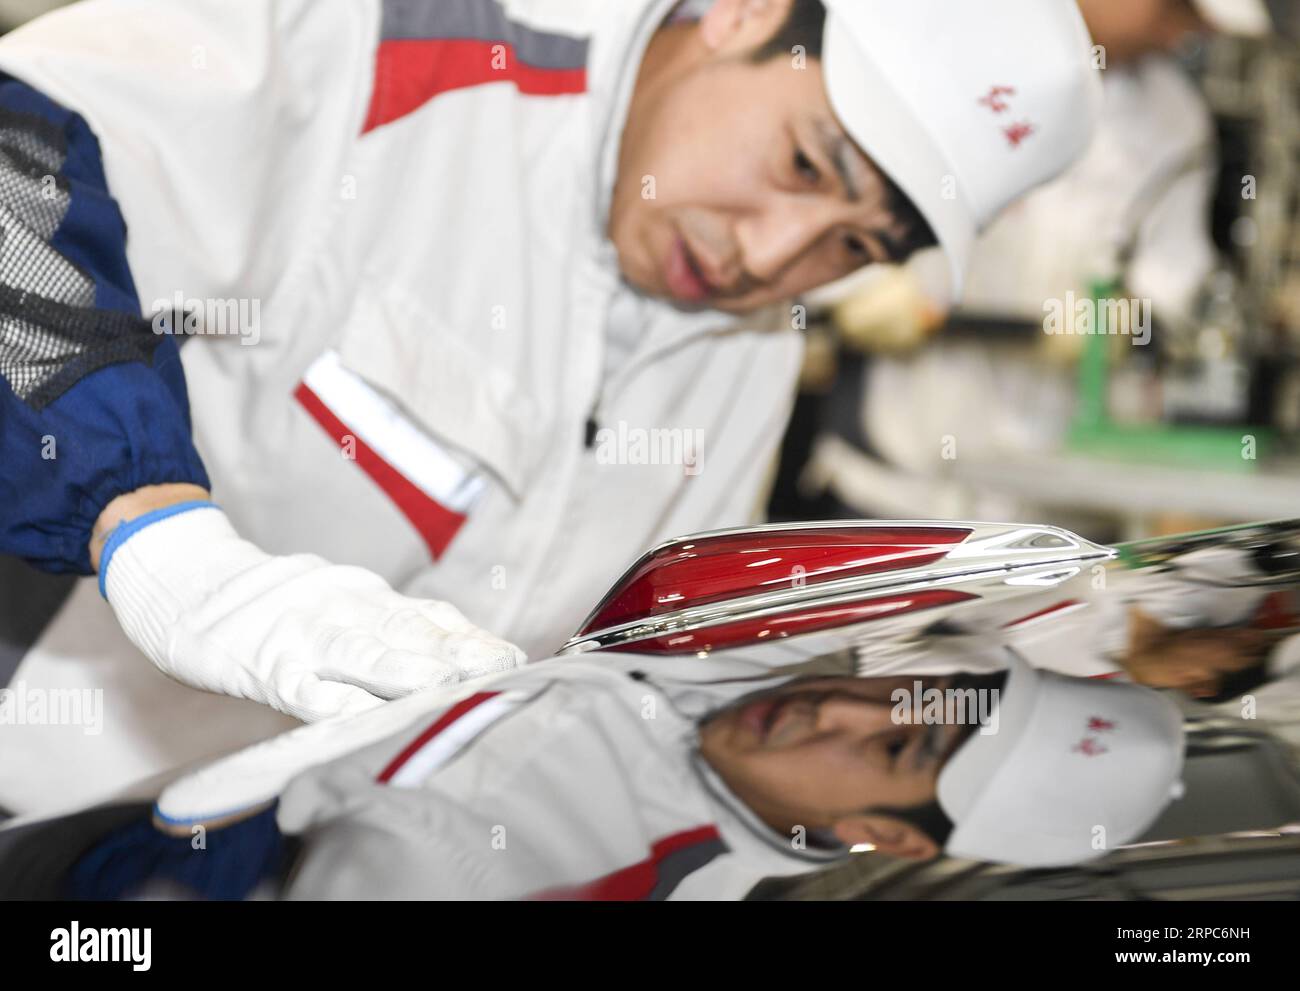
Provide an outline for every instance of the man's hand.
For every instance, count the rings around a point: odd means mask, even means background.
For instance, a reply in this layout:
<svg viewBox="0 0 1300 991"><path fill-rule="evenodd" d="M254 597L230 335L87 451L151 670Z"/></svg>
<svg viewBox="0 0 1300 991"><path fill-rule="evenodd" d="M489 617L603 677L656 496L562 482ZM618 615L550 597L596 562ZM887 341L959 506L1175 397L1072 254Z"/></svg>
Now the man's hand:
<svg viewBox="0 0 1300 991"><path fill-rule="evenodd" d="M192 687L262 702L305 721L359 711L427 687L447 685L516 667L527 659L519 649L474 626L449 603L403 597L378 576L358 567L336 566L312 555L271 556L238 536L222 512L207 502L171 504L118 526L104 540L101 586L128 636L163 672Z"/></svg>
<svg viewBox="0 0 1300 991"><path fill-rule="evenodd" d="M1178 688L1198 699L1218 695L1223 676L1252 667L1260 662L1279 638L1269 631L1238 627L1218 628L1171 629L1135 608L1130 613L1130 643L1123 665L1130 677L1138 683L1160 688Z"/></svg>

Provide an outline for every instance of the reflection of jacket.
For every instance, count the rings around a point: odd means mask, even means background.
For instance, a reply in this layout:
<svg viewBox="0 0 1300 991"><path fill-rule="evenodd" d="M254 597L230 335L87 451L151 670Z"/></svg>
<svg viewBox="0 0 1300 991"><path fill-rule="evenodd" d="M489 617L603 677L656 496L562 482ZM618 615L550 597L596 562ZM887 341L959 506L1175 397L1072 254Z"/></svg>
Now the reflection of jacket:
<svg viewBox="0 0 1300 991"><path fill-rule="evenodd" d="M797 375L801 338L793 330L753 331L718 313L687 314L627 290L603 230L619 136L640 55L669 0L459 0L429 4L397 0L92 0L42 18L0 40L0 67L83 116L100 141L109 188L131 230L126 253L144 311L175 302L257 302L256 338L194 338L181 351L197 443L216 499L244 536L273 553L308 552L375 571L406 594L449 601L487 630L543 658L569 637L612 578L647 547L674 535L749 521L782 432ZM25 810L103 791L247 740L276 716L172 686L150 669L89 591L71 601L19 674L34 686L111 682L132 715L108 727L100 752L87 762L53 734L34 734L0 775L0 803ZM608 450L583 444L593 410L597 425L640 441L651 431L690 432L703 449L672 440ZM632 352L606 369L606 333L620 318ZM56 781L37 769L60 767Z"/></svg>
<svg viewBox="0 0 1300 991"><path fill-rule="evenodd" d="M740 898L763 877L811 871L843 854L804 849L804 837L783 837L754 819L696 754L698 720L705 714L781 679L756 666L629 656L614 658L562 658L531 666L451 694L404 700L353 718L352 733L365 721L392 724L391 708L405 709L400 730L297 776L283 793L277 817L283 830L306 835L306 848L288 894L300 898ZM285 754L324 737L322 723L262 746ZM219 764L189 783L190 794L210 802ZM238 758L231 758L225 774L241 778ZM181 812L173 790L161 807Z"/></svg>

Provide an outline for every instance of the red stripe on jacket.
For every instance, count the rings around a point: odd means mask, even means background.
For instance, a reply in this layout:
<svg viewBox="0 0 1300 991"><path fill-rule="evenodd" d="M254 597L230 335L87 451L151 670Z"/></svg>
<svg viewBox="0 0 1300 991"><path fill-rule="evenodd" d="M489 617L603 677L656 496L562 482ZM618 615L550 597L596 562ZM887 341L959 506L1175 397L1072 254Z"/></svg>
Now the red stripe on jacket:
<svg viewBox="0 0 1300 991"><path fill-rule="evenodd" d="M339 419L305 383L300 383L294 394L296 399L342 448L352 441L356 463L388 496L419 533L435 560L443 554L467 518L464 514L453 511L429 496L367 445L344 422Z"/></svg>
<svg viewBox="0 0 1300 991"><path fill-rule="evenodd" d="M484 692L470 696L450 708L394 758L375 779L379 783L387 783L412 757L437 736L473 709L492 698L496 697L501 692Z"/></svg>
<svg viewBox="0 0 1300 991"><path fill-rule="evenodd" d="M454 90L498 82L510 82L526 95L558 95L584 93L587 87L586 68L553 69L530 66L518 60L512 45L506 42L462 39L442 40L394 39L381 42L376 57L375 82L370 105L362 130L363 134L409 114L437 95Z"/></svg>
<svg viewBox="0 0 1300 991"><path fill-rule="evenodd" d="M551 889L532 895L530 899L547 901L564 900L605 901L640 900L647 898L654 890L659 880L659 866L665 858L693 846L721 840L716 826L708 825L666 836L654 843L648 858L582 885L571 887Z"/></svg>

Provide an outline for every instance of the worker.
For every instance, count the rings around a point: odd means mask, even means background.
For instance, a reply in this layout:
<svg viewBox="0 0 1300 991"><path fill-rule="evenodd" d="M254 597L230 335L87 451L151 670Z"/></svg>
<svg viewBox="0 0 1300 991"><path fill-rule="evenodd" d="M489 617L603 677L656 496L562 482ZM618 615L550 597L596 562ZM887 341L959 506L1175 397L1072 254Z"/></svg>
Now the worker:
<svg viewBox="0 0 1300 991"><path fill-rule="evenodd" d="M1007 203L1066 168L1087 146L1099 92L1086 29L1072 1L718 0L697 18L680 18L670 0L94 0L49 14L0 40L5 331L0 346L0 550L49 570L88 575L15 672L27 691L92 685L105 691L104 731L91 741L62 727L27 725L0 749L0 805L22 812L112 792L129 781L311 721L544 658L563 642L618 569L661 538L752 518L791 403L802 340L790 301L812 287L939 242L957 282L975 236ZM649 457L646 436L667 429L702 438L703 457Z"/></svg>

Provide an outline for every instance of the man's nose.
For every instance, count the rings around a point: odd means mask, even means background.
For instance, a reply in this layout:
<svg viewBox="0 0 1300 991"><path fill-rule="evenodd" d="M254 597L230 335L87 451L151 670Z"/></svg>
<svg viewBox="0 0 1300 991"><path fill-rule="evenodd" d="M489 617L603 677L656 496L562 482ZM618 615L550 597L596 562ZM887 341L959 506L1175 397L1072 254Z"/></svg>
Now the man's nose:
<svg viewBox="0 0 1300 991"><path fill-rule="evenodd" d="M805 196L785 196L771 203L763 211L744 218L737 226L736 235L746 271L753 280L763 284L773 284L799 259L818 245L839 220L833 208Z"/></svg>
<svg viewBox="0 0 1300 991"><path fill-rule="evenodd" d="M887 704L853 696L837 695L827 697L819 703L815 720L818 732L835 732L866 737L894 727L893 706Z"/></svg>

